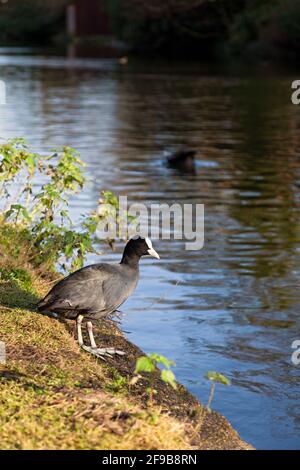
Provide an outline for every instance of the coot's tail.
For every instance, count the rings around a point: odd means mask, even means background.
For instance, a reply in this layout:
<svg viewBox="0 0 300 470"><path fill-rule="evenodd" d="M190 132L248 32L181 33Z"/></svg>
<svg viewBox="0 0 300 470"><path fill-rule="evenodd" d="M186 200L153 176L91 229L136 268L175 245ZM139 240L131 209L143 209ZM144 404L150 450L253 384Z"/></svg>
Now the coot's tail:
<svg viewBox="0 0 300 470"><path fill-rule="evenodd" d="M46 311L47 303L45 300L46 299L43 299L39 301L36 305L37 306L35 306L38 311L42 313Z"/></svg>

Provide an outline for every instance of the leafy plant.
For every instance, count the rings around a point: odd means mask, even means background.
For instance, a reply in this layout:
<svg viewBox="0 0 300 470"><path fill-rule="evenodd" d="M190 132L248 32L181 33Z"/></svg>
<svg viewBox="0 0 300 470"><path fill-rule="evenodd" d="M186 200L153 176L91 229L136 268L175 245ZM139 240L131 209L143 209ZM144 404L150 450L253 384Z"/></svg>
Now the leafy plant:
<svg viewBox="0 0 300 470"><path fill-rule="evenodd" d="M110 191L102 191L100 200L99 201L100 204L97 211L98 219L97 233L100 238L105 238L112 248L114 245L116 235L121 239L126 240L128 236L128 223L134 223L134 228L136 228L135 217L130 215L127 211L120 210L119 198Z"/></svg>
<svg viewBox="0 0 300 470"><path fill-rule="evenodd" d="M231 385L231 382L227 377L220 373L215 371L210 371L205 375L205 379L206 378L212 382L211 387L210 393L207 405L206 407L208 411L211 411L211 405L215 391L216 383L219 383L227 386Z"/></svg>
<svg viewBox="0 0 300 470"><path fill-rule="evenodd" d="M139 357L136 362L135 373L136 374L131 381L132 385L136 384L142 377L141 373L146 374L148 379L148 386L146 390L149 396L149 400L151 405L153 404L153 397L157 392L154 387L155 372L158 366L161 365L165 368L160 371L160 377L165 383L169 384L172 388L176 389L177 387L175 376L170 367L176 364L172 361L171 361L162 355L159 355L155 353L148 354L150 355Z"/></svg>
<svg viewBox="0 0 300 470"><path fill-rule="evenodd" d="M21 268L11 267L0 267L0 279L9 281L13 281L25 288L28 292L33 290L32 283L32 279L30 273L26 270Z"/></svg>
<svg viewBox="0 0 300 470"><path fill-rule="evenodd" d="M46 1L36 0L13 0L15 1L2 0L0 6L1 13L0 16L0 40L7 44L16 43L43 43L50 39L53 35L58 33L63 28L64 8L64 2L57 0Z"/></svg>
<svg viewBox="0 0 300 470"><path fill-rule="evenodd" d="M0 145L0 197L5 202L0 211L0 217L4 225L14 225L14 233L27 240L28 251L30 260L37 266L44 264L53 269L57 262L63 270L73 270L82 267L87 252L95 252L94 244L97 240L96 230L100 215L93 213L85 216L75 228L70 217L68 209L69 197L81 191L86 181L83 171L84 165L76 151L69 147L65 147L45 156L30 151L25 139L14 139ZM38 181L42 181L41 185L33 184ZM111 192L111 198L116 197Z"/></svg>
<svg viewBox="0 0 300 470"><path fill-rule="evenodd" d="M126 391L126 387L128 384L127 378L120 375L118 371L117 370L113 370L112 374L112 378L108 385L106 387L107 390L113 393L117 393L124 392Z"/></svg>

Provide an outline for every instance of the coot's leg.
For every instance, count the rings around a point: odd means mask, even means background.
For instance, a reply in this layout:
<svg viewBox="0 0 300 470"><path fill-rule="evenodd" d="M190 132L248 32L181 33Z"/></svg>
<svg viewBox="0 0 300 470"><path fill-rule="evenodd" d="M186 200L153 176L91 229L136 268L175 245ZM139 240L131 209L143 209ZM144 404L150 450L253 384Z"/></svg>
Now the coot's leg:
<svg viewBox="0 0 300 470"><path fill-rule="evenodd" d="M82 330L81 325L83 320L83 316L81 315L80 314L77 318L77 330L78 342L81 347L83 346L83 341Z"/></svg>
<svg viewBox="0 0 300 470"><path fill-rule="evenodd" d="M88 332L91 345L92 348L95 349L97 348L93 334L93 326L91 321L88 321L87 324Z"/></svg>
<svg viewBox="0 0 300 470"><path fill-rule="evenodd" d="M112 357L112 355L124 355L126 354L122 351L118 350L114 348L97 348L93 333L93 326L91 321L88 321L87 324L88 331L91 347L85 346L82 342L81 346L84 350L102 359L104 359L104 357Z"/></svg>
<svg viewBox="0 0 300 470"><path fill-rule="evenodd" d="M117 348L98 348L96 349L91 351L92 353L93 354L103 359L103 357L111 357L114 355L124 356L126 354L124 351L116 349Z"/></svg>

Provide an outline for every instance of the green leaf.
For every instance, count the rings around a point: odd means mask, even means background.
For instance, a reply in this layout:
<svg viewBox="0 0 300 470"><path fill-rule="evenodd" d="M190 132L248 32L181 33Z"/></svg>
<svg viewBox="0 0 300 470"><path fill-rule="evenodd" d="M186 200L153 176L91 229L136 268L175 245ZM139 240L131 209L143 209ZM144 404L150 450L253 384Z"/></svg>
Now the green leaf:
<svg viewBox="0 0 300 470"><path fill-rule="evenodd" d="M152 388L153 387L148 387L147 386L146 391L150 396L151 392L153 395L157 395L158 394L157 390Z"/></svg>
<svg viewBox="0 0 300 470"><path fill-rule="evenodd" d="M161 375L161 379L166 383L170 385L175 389L177 388L177 386L174 373L170 370L162 370Z"/></svg>
<svg viewBox="0 0 300 470"><path fill-rule="evenodd" d="M31 219L28 212L26 208L20 204L13 204L8 211L6 211L4 215L6 221L8 219L13 215L15 215L17 218L21 214L25 220L29 222Z"/></svg>
<svg viewBox="0 0 300 470"><path fill-rule="evenodd" d="M222 374L215 371L209 371L205 376L208 380L220 383L224 385L231 385L231 381L227 377Z"/></svg>
<svg viewBox="0 0 300 470"><path fill-rule="evenodd" d="M135 373L137 374L141 372L146 372L151 373L155 371L155 366L153 362L150 358L146 356L139 357L136 363Z"/></svg>
<svg viewBox="0 0 300 470"><path fill-rule="evenodd" d="M30 170L31 171L33 171L35 167L35 156L33 154L29 154L26 159L26 163Z"/></svg>
<svg viewBox="0 0 300 470"><path fill-rule="evenodd" d="M152 353L147 356L153 361L153 362L164 365L165 367L169 369L170 367L175 365L175 362L168 359L162 355L160 355L156 353Z"/></svg>

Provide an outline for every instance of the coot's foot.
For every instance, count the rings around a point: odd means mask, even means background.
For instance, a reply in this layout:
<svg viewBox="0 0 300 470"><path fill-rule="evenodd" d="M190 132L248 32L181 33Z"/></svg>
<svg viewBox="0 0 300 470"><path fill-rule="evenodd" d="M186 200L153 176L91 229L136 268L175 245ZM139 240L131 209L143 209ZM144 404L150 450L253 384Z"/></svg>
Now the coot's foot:
<svg viewBox="0 0 300 470"><path fill-rule="evenodd" d="M103 360L105 360L105 356L110 358L114 356L112 355L124 356L126 353L120 350L118 350L114 348L95 348L83 345L81 347L86 351L98 357Z"/></svg>

